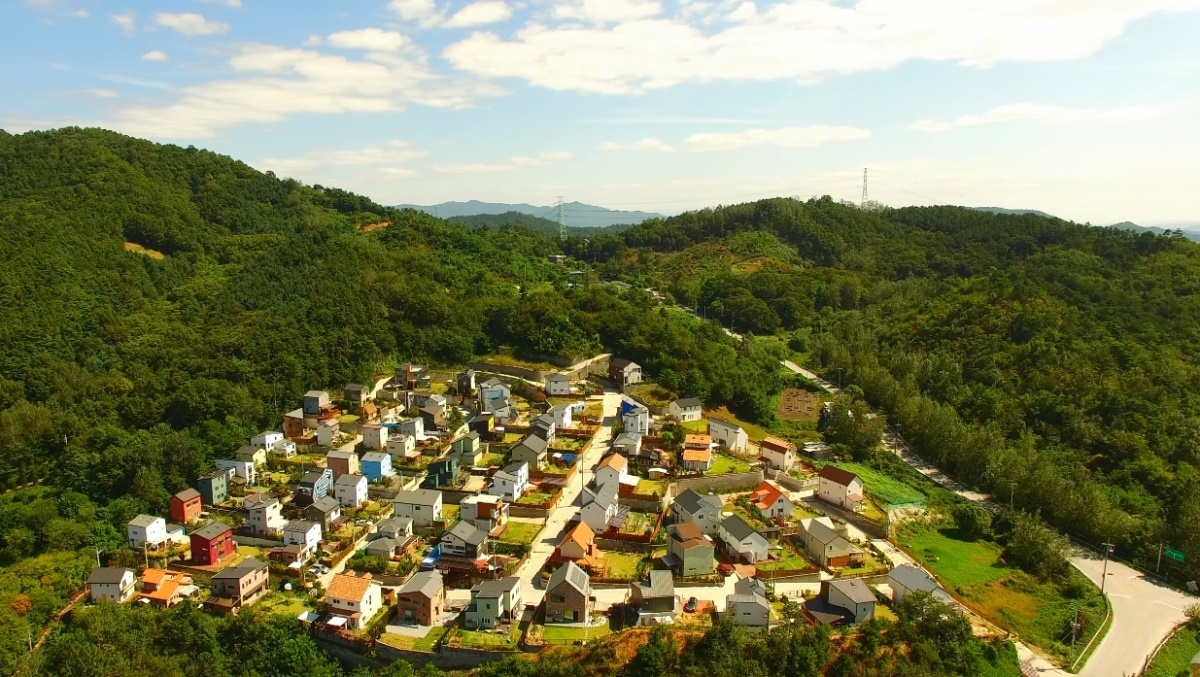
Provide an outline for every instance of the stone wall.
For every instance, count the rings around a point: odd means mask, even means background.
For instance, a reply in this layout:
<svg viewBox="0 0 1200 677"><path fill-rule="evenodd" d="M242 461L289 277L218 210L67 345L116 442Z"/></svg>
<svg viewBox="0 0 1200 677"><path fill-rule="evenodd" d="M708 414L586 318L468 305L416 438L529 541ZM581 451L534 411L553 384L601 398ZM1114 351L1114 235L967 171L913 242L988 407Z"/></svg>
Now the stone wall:
<svg viewBox="0 0 1200 677"><path fill-rule="evenodd" d="M776 482L782 487L791 491L806 491L810 490L815 491L819 483L818 478L812 478L804 480L797 479L777 470L772 470L767 474L771 479Z"/></svg>
<svg viewBox="0 0 1200 677"><path fill-rule="evenodd" d="M624 506L629 507L631 510L651 513L664 511L668 505L670 492L668 492L661 500L651 500L628 497L618 497L618 504Z"/></svg>
<svg viewBox="0 0 1200 677"><path fill-rule="evenodd" d="M281 541L234 534L233 539L238 545L242 545L271 548L278 547L284 545Z"/></svg>
<svg viewBox="0 0 1200 677"><path fill-rule="evenodd" d="M764 473L760 470L748 472L716 476L695 477L677 480L671 483L670 487L671 495L677 496L690 488L698 493L730 493L753 489L764 480Z"/></svg>

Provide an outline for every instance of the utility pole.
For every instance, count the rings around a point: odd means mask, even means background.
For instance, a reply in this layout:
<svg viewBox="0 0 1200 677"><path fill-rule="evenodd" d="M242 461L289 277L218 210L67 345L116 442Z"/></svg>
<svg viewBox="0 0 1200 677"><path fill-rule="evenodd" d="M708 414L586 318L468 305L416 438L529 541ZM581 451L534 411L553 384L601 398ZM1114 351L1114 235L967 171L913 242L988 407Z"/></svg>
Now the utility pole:
<svg viewBox="0 0 1200 677"><path fill-rule="evenodd" d="M1080 609L1076 609L1075 617L1072 623L1072 638L1071 642L1072 650L1075 646L1078 632L1081 628L1079 617L1080 615Z"/></svg>
<svg viewBox="0 0 1200 677"><path fill-rule="evenodd" d="M566 231L564 211L564 204L562 196L558 196L558 201L556 205L559 228L559 239L563 241L566 237Z"/></svg>
<svg viewBox="0 0 1200 677"><path fill-rule="evenodd" d="M1010 481L1010 512L1015 511L1015 487L1017 486L1017 482L1013 481Z"/></svg>
<svg viewBox="0 0 1200 677"><path fill-rule="evenodd" d="M1160 548L1157 560L1155 573L1158 574L1160 569L1163 556L1165 548L1165 543L1160 543Z"/></svg>
<svg viewBox="0 0 1200 677"><path fill-rule="evenodd" d="M837 368L838 376L838 388L840 392L842 385L842 373L845 368L839 367Z"/></svg>
<svg viewBox="0 0 1200 677"><path fill-rule="evenodd" d="M1104 561L1102 573L1102 579L1100 589L1103 596L1107 574L1107 564L1110 555L1115 547L1113 544L1105 542L1101 544L1104 549Z"/></svg>
<svg viewBox="0 0 1200 677"><path fill-rule="evenodd" d="M101 567L100 561L100 557L101 551L97 546L91 546L96 552L96 562L97 568Z"/></svg>
<svg viewBox="0 0 1200 677"><path fill-rule="evenodd" d="M868 169L864 167L863 176L863 187L860 208L865 210L868 202Z"/></svg>

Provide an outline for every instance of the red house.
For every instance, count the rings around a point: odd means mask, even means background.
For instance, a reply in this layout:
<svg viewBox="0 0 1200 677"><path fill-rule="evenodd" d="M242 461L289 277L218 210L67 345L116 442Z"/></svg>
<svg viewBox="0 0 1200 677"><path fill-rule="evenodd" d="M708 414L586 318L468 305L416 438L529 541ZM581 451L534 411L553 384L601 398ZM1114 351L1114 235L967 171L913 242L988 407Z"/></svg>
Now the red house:
<svg viewBox="0 0 1200 677"><path fill-rule="evenodd" d="M237 548L233 538L233 532L231 526L218 522L213 522L190 535L192 562L197 565L216 565L223 559L233 554Z"/></svg>
<svg viewBox="0 0 1200 677"><path fill-rule="evenodd" d="M169 502L169 512L172 521L181 525L185 525L200 517L202 506L202 496L195 488L188 488L170 497Z"/></svg>

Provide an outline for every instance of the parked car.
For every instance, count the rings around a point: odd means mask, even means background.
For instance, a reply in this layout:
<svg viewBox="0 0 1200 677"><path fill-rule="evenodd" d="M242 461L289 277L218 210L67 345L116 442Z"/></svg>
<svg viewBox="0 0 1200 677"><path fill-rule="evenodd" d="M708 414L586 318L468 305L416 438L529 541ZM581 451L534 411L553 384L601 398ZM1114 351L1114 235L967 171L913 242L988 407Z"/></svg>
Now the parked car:
<svg viewBox="0 0 1200 677"><path fill-rule="evenodd" d="M696 597L692 595L687 601L684 607L684 611L687 613L695 613L697 609L698 601Z"/></svg>
<svg viewBox="0 0 1200 677"><path fill-rule="evenodd" d="M733 567L729 564L725 563L720 563L717 568L719 573L723 576L726 577L730 576L734 571Z"/></svg>

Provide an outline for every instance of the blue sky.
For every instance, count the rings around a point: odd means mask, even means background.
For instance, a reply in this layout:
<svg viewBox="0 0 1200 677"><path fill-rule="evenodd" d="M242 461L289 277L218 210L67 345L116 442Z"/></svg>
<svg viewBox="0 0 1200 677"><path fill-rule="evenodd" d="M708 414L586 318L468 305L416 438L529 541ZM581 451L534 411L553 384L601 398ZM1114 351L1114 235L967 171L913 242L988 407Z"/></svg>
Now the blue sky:
<svg viewBox="0 0 1200 677"><path fill-rule="evenodd" d="M100 126L159 141L206 147L306 182L345 187L389 204L472 199L550 204L557 198L663 213L779 195L859 200L863 167L870 167L870 197L887 204L956 204L1039 209L1082 222L1200 223L1200 0L628 0L361 0L351 3L248 0L171 0L160 2L11 0L0 45L0 127L12 132L74 124Z"/></svg>

